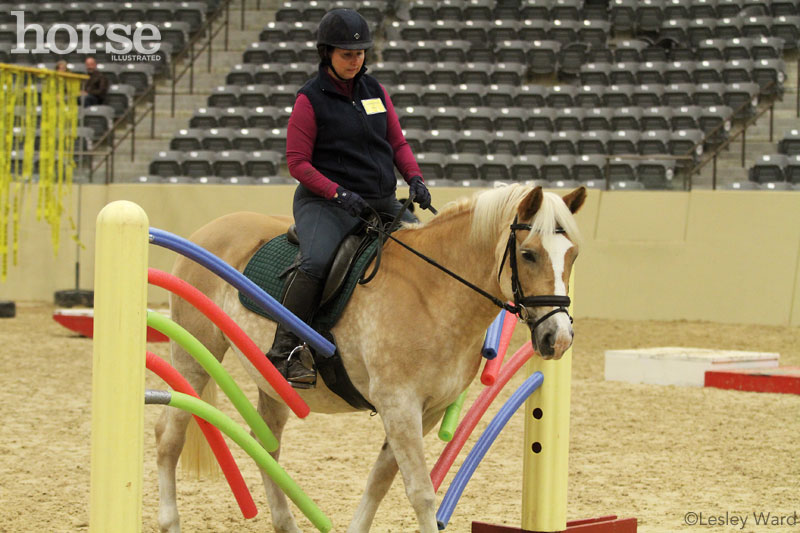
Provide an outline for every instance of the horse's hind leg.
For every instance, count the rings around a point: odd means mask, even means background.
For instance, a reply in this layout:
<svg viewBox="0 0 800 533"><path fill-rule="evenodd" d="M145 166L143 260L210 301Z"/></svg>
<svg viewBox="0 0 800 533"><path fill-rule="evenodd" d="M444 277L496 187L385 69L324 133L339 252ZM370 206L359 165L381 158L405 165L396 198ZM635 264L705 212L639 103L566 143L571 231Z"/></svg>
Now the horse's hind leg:
<svg viewBox="0 0 800 533"><path fill-rule="evenodd" d="M159 482L159 523L162 533L180 533L180 528L176 494L176 471L177 463L185 442L186 430L191 418L190 413L174 408L165 408L156 425L157 459ZM173 306L173 319L180 323L212 352L221 361L228 346L224 337L218 329L210 326L207 320L194 309L182 312L179 306ZM201 395L210 377L195 359L173 341L171 342L172 364L187 380L196 391Z"/></svg>
<svg viewBox="0 0 800 533"><path fill-rule="evenodd" d="M180 533L180 527L176 496L176 467L185 439L186 428L192 416L188 413L177 409L166 408L156 424L157 455L157 461L159 481L159 509L158 518L161 531L167 533Z"/></svg>
<svg viewBox="0 0 800 533"><path fill-rule="evenodd" d="M289 506L286 495L262 469L261 474L270 508L273 526L276 533L301 533ZM282 433L289 415L289 409L283 402L273 399L259 389L258 411L280 444ZM277 451L270 453L277 462L280 454L280 445Z"/></svg>

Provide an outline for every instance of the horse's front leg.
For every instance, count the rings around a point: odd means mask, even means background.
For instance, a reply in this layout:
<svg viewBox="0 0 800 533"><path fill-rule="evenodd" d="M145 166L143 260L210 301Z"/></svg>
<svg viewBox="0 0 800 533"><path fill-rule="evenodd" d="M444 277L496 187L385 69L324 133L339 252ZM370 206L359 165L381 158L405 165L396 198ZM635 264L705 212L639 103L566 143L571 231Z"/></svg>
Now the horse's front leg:
<svg viewBox="0 0 800 533"><path fill-rule="evenodd" d="M379 505L390 488L398 470L397 461L387 439L383 445L369 476L366 487L359 505L348 529L348 533L357 533L369 531L371 525ZM424 415L423 435L427 434L436 424L441 417L442 411Z"/></svg>
<svg viewBox="0 0 800 533"><path fill-rule="evenodd" d="M368 532L380 503L390 488L398 470L398 466L394 455L388 441L384 441L378 457L369 475L365 489L358 507L348 529L348 533Z"/></svg>
<svg viewBox="0 0 800 533"><path fill-rule="evenodd" d="M438 531L435 515L435 495L425 460L423 440L424 431L422 411L417 398L408 396L397 395L389 402L381 402L379 409L386 433L386 437L403 478L407 496L417 516L420 533L434 533Z"/></svg>
<svg viewBox="0 0 800 533"><path fill-rule="evenodd" d="M286 495L262 469L261 474L270 508L273 526L276 533L301 533L289 506ZM282 433L289 415L289 409L284 403L273 399L259 389L259 396L258 409L259 413L280 444ZM280 445L277 451L270 453L277 462L280 454Z"/></svg>

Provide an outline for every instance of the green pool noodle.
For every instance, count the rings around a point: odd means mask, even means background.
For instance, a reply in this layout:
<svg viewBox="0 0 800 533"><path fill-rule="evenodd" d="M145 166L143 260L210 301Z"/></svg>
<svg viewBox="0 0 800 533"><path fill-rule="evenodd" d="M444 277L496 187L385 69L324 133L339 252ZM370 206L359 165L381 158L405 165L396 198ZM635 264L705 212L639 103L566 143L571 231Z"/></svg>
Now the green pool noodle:
<svg viewBox="0 0 800 533"><path fill-rule="evenodd" d="M465 389L459 396L446 410L440 428L438 435L440 439L445 442L449 442L453 437L458 424L459 416L467 395L467 390Z"/></svg>
<svg viewBox="0 0 800 533"><path fill-rule="evenodd" d="M261 417L232 378L220 363L200 341L178 324L161 314L153 311L147 311L147 325L161 332L176 342L194 357L225 393L267 451L274 451L278 449L279 443Z"/></svg>
<svg viewBox="0 0 800 533"><path fill-rule="evenodd" d="M329 519L274 459L248 432L219 410L197 398L181 393L173 391L168 405L187 411L202 418L217 427L240 446L270 477L295 504L319 531L326 533L332 529L332 523Z"/></svg>

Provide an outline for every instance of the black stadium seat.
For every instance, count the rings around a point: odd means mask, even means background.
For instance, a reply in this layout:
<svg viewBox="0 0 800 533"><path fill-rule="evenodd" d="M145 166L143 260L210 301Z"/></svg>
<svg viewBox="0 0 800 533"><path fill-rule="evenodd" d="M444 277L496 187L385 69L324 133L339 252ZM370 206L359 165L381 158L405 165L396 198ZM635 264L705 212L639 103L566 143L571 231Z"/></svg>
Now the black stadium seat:
<svg viewBox="0 0 800 533"><path fill-rule="evenodd" d="M208 176L213 175L213 165L217 155L211 151L200 150L202 151L195 151L185 152L181 164L181 174L186 176L195 177Z"/></svg>
<svg viewBox="0 0 800 533"><path fill-rule="evenodd" d="M641 133L637 145L638 153L642 155L661 155L669 153L669 143L671 132L668 130L649 130Z"/></svg>
<svg viewBox="0 0 800 533"><path fill-rule="evenodd" d="M612 133L607 143L607 152L610 154L636 154L638 151L637 146L640 136L640 132L637 130L620 130L612 132Z"/></svg>
<svg viewBox="0 0 800 533"><path fill-rule="evenodd" d="M585 108L588 110L596 109L602 106L602 97L605 91L605 85L582 85L574 96L573 102L576 106Z"/></svg>
<svg viewBox="0 0 800 533"><path fill-rule="evenodd" d="M521 155L513 158L510 169L511 173L511 178L516 181L536 180L541 179L540 172L542 165L545 160L545 156L539 155Z"/></svg>
<svg viewBox="0 0 800 533"><path fill-rule="evenodd" d="M577 142L577 152L582 155L601 154L607 154L607 143L611 135L610 131L600 130L597 131L586 131L582 132Z"/></svg>
<svg viewBox="0 0 800 533"><path fill-rule="evenodd" d="M576 158L572 155L550 155L545 158L540 167L540 178L549 181L564 180L568 180L572 178L572 168Z"/></svg>
<svg viewBox="0 0 800 533"><path fill-rule="evenodd" d="M785 181L784 169L787 164L787 157L781 154L771 154L767 155L762 155L754 165L749 169L749 179L757 183L776 182Z"/></svg>
<svg viewBox="0 0 800 533"><path fill-rule="evenodd" d="M201 141L202 150L217 151L229 150L232 149L232 141L235 130L231 128L214 128L204 131Z"/></svg>
<svg viewBox="0 0 800 533"><path fill-rule="evenodd" d="M511 167L514 158L506 154L490 154L483 158L479 166L479 171L481 179L489 181L511 180Z"/></svg>
<svg viewBox="0 0 800 533"><path fill-rule="evenodd" d="M787 131L779 142L778 149L781 154L792 156L800 155L800 130L795 129Z"/></svg>
<svg viewBox="0 0 800 533"><path fill-rule="evenodd" d="M444 157L442 154L434 153L427 153L423 152L415 154L420 169L425 176L427 182L428 178L439 179L444 178Z"/></svg>
<svg viewBox="0 0 800 533"><path fill-rule="evenodd" d="M183 153L176 151L161 151L154 157L149 166L148 174L155 175L164 177L178 175L182 173L181 165L183 158Z"/></svg>
<svg viewBox="0 0 800 533"><path fill-rule="evenodd" d="M173 151L178 151L185 152L202 149L201 141L205 131L201 129L190 128L188 129L182 129L177 132L170 142L169 148Z"/></svg>
<svg viewBox="0 0 800 533"><path fill-rule="evenodd" d="M637 169L637 181L643 185L645 189L668 189L672 188L672 182L675 172L676 160L668 159L646 159L638 162Z"/></svg>
<svg viewBox="0 0 800 533"><path fill-rule="evenodd" d="M475 154L449 154L444 160L444 166L445 178L457 181L480 179L479 169L480 163L482 158Z"/></svg>
<svg viewBox="0 0 800 533"><path fill-rule="evenodd" d="M212 167L214 175L220 177L230 177L243 175L248 155L247 152L240 150L228 150L217 153Z"/></svg>
<svg viewBox="0 0 800 533"><path fill-rule="evenodd" d="M677 159L676 164L680 167L685 167L690 166L703 154L703 146L702 141L704 137L704 133L700 130L696 129L678 130L671 133L668 146L670 154L678 156L690 156L693 158L688 160Z"/></svg>
<svg viewBox="0 0 800 533"><path fill-rule="evenodd" d="M580 107L565 107L558 110L558 113L556 114L554 124L556 131L582 131L582 124L585 113L584 109Z"/></svg>
<svg viewBox="0 0 800 533"><path fill-rule="evenodd" d="M455 150L460 153L474 153L482 155L489 153L489 146L492 135L491 132L483 130L463 130L455 135Z"/></svg>
<svg viewBox="0 0 800 533"><path fill-rule="evenodd" d="M642 113L642 109L638 107L621 107L616 109L612 109L611 126L611 130L639 130Z"/></svg>
<svg viewBox="0 0 800 533"><path fill-rule="evenodd" d="M578 131L558 131L551 134L550 142L548 146L548 153L551 155L574 155L578 153L578 144L581 138L582 132Z"/></svg>
<svg viewBox="0 0 800 533"><path fill-rule="evenodd" d="M198 108L195 112L189 123L189 127L193 128L205 129L219 126L218 118L221 110L218 108Z"/></svg>
<svg viewBox="0 0 800 533"><path fill-rule="evenodd" d="M268 151L259 151L248 154L245 164L244 170L246 175L256 177L260 177L273 176L277 174L281 160L281 154L276 152Z"/></svg>
<svg viewBox="0 0 800 533"><path fill-rule="evenodd" d="M583 118L582 129L585 131L610 131L612 128L611 123L613 115L613 109L602 107L599 105L588 109L587 109Z"/></svg>
<svg viewBox="0 0 800 533"><path fill-rule="evenodd" d="M795 189L799 183L800 185L800 155L791 155L787 156L786 163L784 170L784 175L787 181L795 184Z"/></svg>
<svg viewBox="0 0 800 533"><path fill-rule="evenodd" d="M639 121L639 128L641 131L656 130L670 130L671 126L670 121L672 117L672 108L668 106L654 106L643 109Z"/></svg>
<svg viewBox="0 0 800 533"><path fill-rule="evenodd" d="M518 147L521 136L521 133L514 131L499 130L491 133L489 141L488 149L490 153L515 155L518 155L519 151Z"/></svg>
<svg viewBox="0 0 800 533"><path fill-rule="evenodd" d="M530 130L521 134L518 144L518 152L522 155L532 155L545 156L549 154L549 145L552 133L548 131L534 131Z"/></svg>
<svg viewBox="0 0 800 533"><path fill-rule="evenodd" d="M606 158L601 155L580 155L573 160L572 169L572 177L579 182L583 182L591 180L605 180L605 176Z"/></svg>

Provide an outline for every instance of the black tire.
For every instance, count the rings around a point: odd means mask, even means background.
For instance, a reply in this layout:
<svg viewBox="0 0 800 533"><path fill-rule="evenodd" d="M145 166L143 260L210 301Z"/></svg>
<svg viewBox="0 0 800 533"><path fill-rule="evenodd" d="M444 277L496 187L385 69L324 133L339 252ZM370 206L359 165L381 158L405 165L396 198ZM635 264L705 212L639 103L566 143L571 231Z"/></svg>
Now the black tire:
<svg viewBox="0 0 800 533"><path fill-rule="evenodd" d="M16 309L15 302L11 301L0 301L0 318L12 318L16 316Z"/></svg>
<svg viewBox="0 0 800 533"><path fill-rule="evenodd" d="M60 307L74 307L78 306L85 307L93 307L93 291L85 290L63 290L54 292L55 304Z"/></svg>

